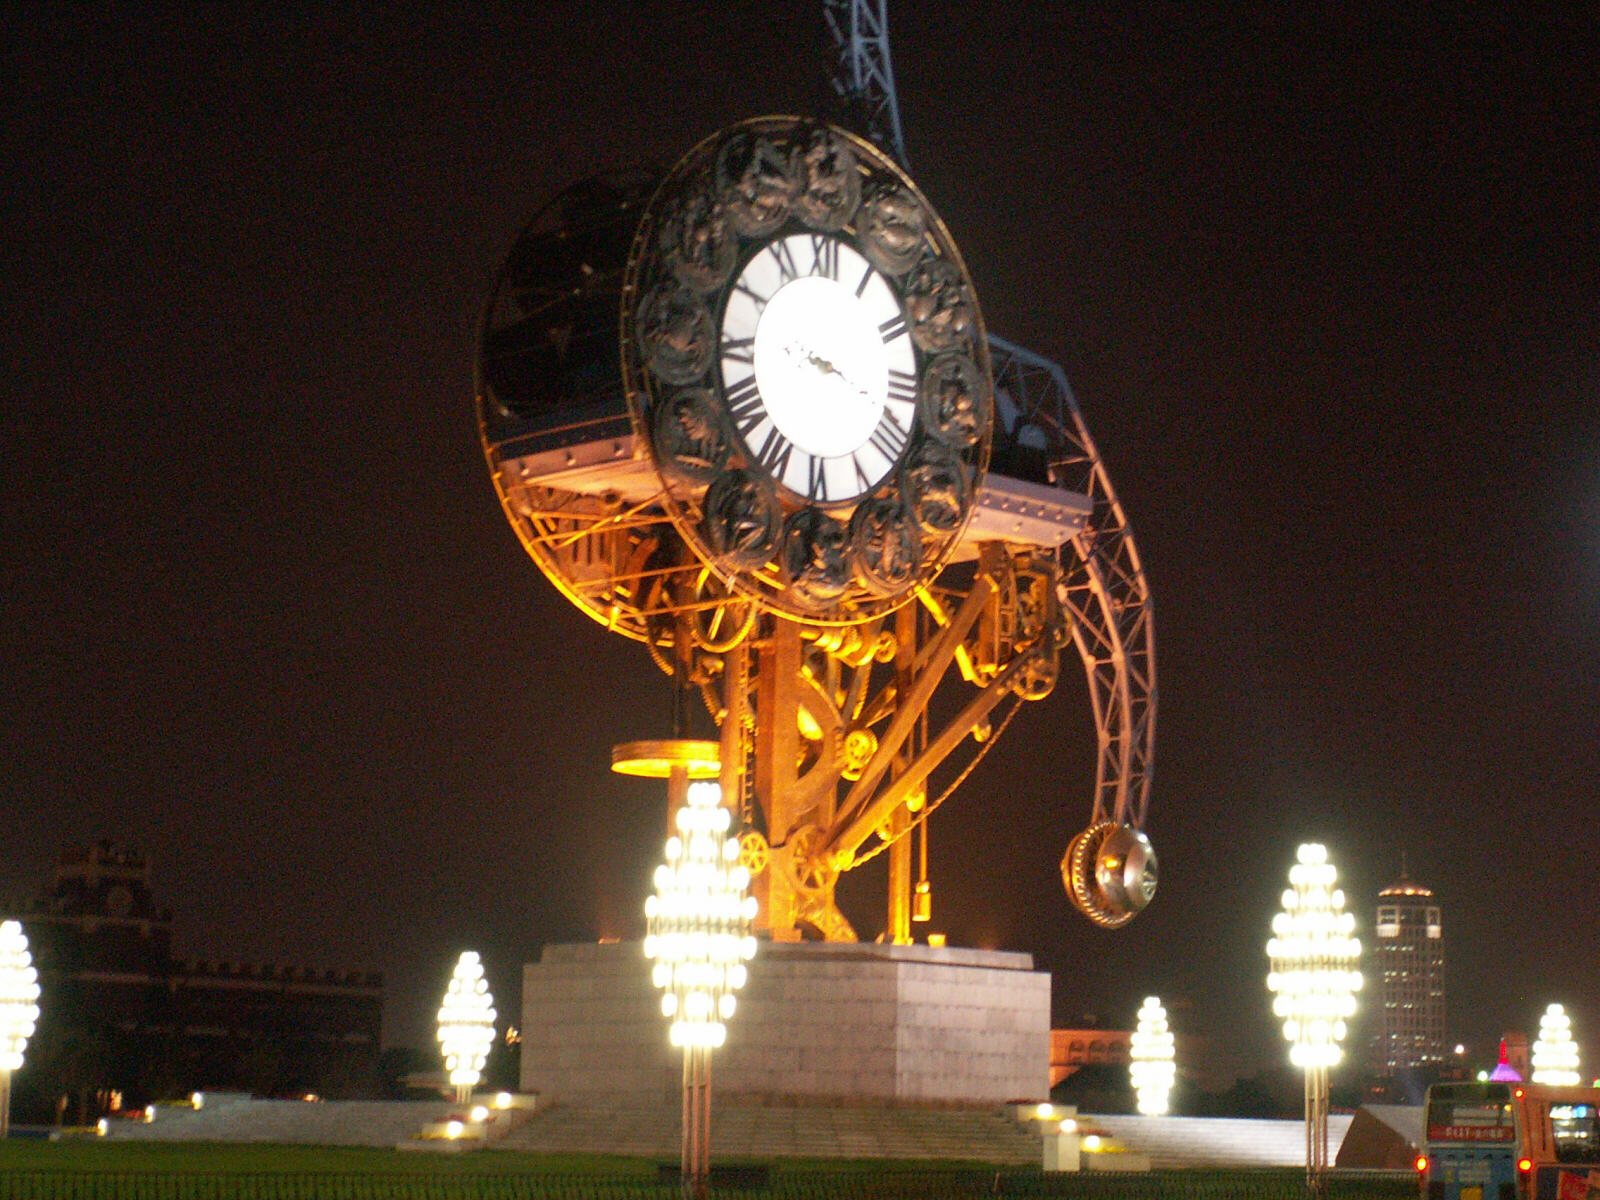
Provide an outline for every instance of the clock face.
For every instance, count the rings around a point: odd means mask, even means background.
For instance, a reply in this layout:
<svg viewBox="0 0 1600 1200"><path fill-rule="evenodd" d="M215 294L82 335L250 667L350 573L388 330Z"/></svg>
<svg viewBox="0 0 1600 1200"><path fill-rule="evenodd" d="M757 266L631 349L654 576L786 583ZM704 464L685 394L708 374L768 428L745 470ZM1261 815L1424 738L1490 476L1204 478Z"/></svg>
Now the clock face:
<svg viewBox="0 0 1600 1200"><path fill-rule="evenodd" d="M870 620L895 608L936 575L956 545L987 462L994 399L987 344L970 280L946 229L903 171L875 147L843 131L793 117L748 121L701 142L665 178L641 220L623 283L623 374L633 428L662 478L661 504L689 549L731 589L793 620L834 624Z"/></svg>
<svg viewBox="0 0 1600 1200"><path fill-rule="evenodd" d="M853 502L874 490L900 461L916 423L917 380L915 351L900 300L887 280L853 247L831 234L798 233L767 243L743 266L728 296L720 328L719 369L728 414L746 455L762 467L776 484L811 504L834 506Z"/></svg>

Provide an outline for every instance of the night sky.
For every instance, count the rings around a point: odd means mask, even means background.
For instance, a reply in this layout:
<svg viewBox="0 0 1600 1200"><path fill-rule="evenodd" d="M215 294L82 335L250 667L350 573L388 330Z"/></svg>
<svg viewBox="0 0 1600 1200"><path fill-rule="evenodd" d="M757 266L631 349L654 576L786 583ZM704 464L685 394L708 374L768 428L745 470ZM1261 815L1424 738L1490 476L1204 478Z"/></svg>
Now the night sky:
<svg viewBox="0 0 1600 1200"><path fill-rule="evenodd" d="M62 853L103 838L148 853L183 956L385 971L388 1043L424 1045L455 954L481 949L503 1012L513 1012L521 967L546 942L635 935L662 831L659 787L608 773L612 743L667 733L670 689L639 646L608 634L562 600L519 546L494 496L475 429L471 363L490 279L521 225L553 192L601 168L671 161L706 134L750 115L819 109L828 50L817 3L695 3L384 6L14 6L3 17L3 559L0 671L0 896L32 893ZM897 3L890 18L911 169L964 250L992 331L1063 364L1129 513L1154 594L1161 703L1149 831L1162 861L1153 907L1116 934L1094 929L1071 909L1056 874L1061 850L1088 819L1094 741L1081 674L1025 713L932 827L935 922L955 943L1025 950L1054 975L1055 1016L1128 1026L1143 995L1158 992L1244 1072L1281 1057L1264 984L1266 930L1299 840L1327 841L1369 940L1375 892L1408 869L1441 897L1448 941L1450 1034L1481 1056L1556 999L1572 1008L1587 1071L1600 1062L1600 278L1600 21L1594 8L1359 4L1057 5ZM849 913L869 937L883 923L875 875Z"/></svg>

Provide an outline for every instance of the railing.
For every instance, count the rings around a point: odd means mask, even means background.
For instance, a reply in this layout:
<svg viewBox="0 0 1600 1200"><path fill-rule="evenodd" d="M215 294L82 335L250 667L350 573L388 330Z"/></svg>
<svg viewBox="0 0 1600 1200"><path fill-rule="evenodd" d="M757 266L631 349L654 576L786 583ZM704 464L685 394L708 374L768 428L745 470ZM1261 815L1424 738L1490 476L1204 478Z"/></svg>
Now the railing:
<svg viewBox="0 0 1600 1200"><path fill-rule="evenodd" d="M412 1173L57 1171L23 1169L0 1173L0 1200L652 1200L677 1200L683 1194L676 1185L645 1178L607 1178L602 1176L439 1171ZM993 1196L1081 1198L1095 1200L1304 1200L1304 1174L1295 1170L1225 1171L1158 1171L1140 1175L1054 1174L1015 1169L864 1169L854 1166L835 1169L773 1168L765 1186L713 1186L711 1195L726 1200L967 1200ZM1334 1174L1328 1194L1334 1200L1399 1200L1415 1195L1416 1184L1411 1174Z"/></svg>

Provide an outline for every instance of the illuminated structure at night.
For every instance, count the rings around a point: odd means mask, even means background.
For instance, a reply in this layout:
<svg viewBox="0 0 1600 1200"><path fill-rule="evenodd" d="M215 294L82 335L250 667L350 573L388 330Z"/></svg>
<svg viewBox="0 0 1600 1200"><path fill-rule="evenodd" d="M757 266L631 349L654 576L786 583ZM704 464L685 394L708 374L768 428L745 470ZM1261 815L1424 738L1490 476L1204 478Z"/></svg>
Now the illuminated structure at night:
<svg viewBox="0 0 1600 1200"><path fill-rule="evenodd" d="M1552 1002L1541 1017L1539 1035L1532 1048L1532 1082L1575 1087L1580 1081L1578 1049L1572 1035L1570 1018L1561 1004Z"/></svg>
<svg viewBox="0 0 1600 1200"><path fill-rule="evenodd" d="M455 1088L457 1102L463 1104L469 1100L473 1088L479 1083L495 1038L496 1011L479 956L476 951L462 951L437 1015L437 1038L450 1084Z"/></svg>
<svg viewBox="0 0 1600 1200"><path fill-rule="evenodd" d="M1074 649L1089 685L1098 759L1087 824L1069 831L1059 871L1070 903L1096 925L1118 929L1149 904L1157 885L1156 857L1146 834L1156 710L1152 602L1131 528L1061 367L988 333L973 283L950 231L907 172L888 54L885 0L822 0L836 62L832 82L851 130L806 117L760 116L710 134L666 171L619 171L576 184L552 200L518 236L493 287L478 349L476 395L482 445L506 516L527 551L558 590L604 629L638 641L675 685L671 738L687 744L694 724L714 726L714 767L759 907L756 933L797 952L760 956L750 987L767 971L801 971L815 942L854 947L846 986L739 1028L748 1044L811 1027L815 1068L788 1073L810 1089L952 1101L1043 1094L1048 1070L1048 998L1027 957L915 944L916 928L934 917L928 851L931 817L1002 738L1020 708L1051 696ZM883 1053L854 1055L869 1071L849 1071L835 1031L862 1019L869 992L913 971L920 987L966 975L986 1000L965 1026L928 1029L926 1062L896 1064L895 1018L879 1005ZM840 877L878 859L888 884L880 935L863 940L835 896ZM550 1088L539 1055L538 979L524 974L523 1086ZM962 1051L994 1065L984 1079L933 1060ZM615 770L664 777L666 770L633 754L618 746ZM730 1044L727 1073L770 1089ZM549 1041L571 1045L584 1031L570 1026Z"/></svg>
<svg viewBox="0 0 1600 1200"><path fill-rule="evenodd" d="M528 552L563 595L608 630L638 641L678 687L675 737L690 737L691 703L718 728L721 779L761 907L758 929L776 941L859 939L834 896L839 876L882 856L888 872L884 941L904 945L933 913L927 849L930 817L1025 704L1049 697L1073 648L1089 682L1099 753L1087 828L1071 839L1060 868L1071 903L1102 927L1125 925L1155 893L1156 859L1145 834L1156 707L1151 599L1128 522L1060 366L987 334L971 278L950 233L902 165L882 4L825 3L840 62L834 83L868 136L805 119L760 117L711 135L664 175L616 172L561 193L518 237L496 282L481 337L476 390L482 442L505 513Z"/></svg>
<svg viewBox="0 0 1600 1200"><path fill-rule="evenodd" d="M1290 1062L1303 1072L1305 1085L1306 1159L1308 1189L1321 1195L1330 1163L1328 1137L1329 1072L1343 1057L1342 1046L1363 980L1358 968L1361 950L1342 890L1336 887L1337 871L1322 843L1309 843L1299 846L1296 859L1266 949L1271 966L1266 983L1274 996L1273 1010L1290 1045Z"/></svg>
<svg viewBox="0 0 1600 1200"><path fill-rule="evenodd" d="M1439 1069L1447 1060L1444 977L1445 949L1440 906L1431 890L1414 882L1403 871L1400 880L1379 892L1373 936L1371 974L1378 985L1370 1069L1375 1076L1392 1076L1407 1069Z"/></svg>
<svg viewBox="0 0 1600 1200"><path fill-rule="evenodd" d="M664 845L665 862L655 870L655 891L644 904L650 928L643 945L644 956L652 961L652 984L661 991L661 1013L669 1021L669 1041L683 1056L681 1171L687 1195L704 1196L709 1181L712 1052L727 1041L727 1024L737 1010L737 993L749 979L746 963L755 956L757 944L749 929L757 909L757 899L746 894L751 874L740 860L740 842L729 834L732 814L721 803L720 788L708 780L689 784L671 819L674 830Z"/></svg>
<svg viewBox="0 0 1600 1200"><path fill-rule="evenodd" d="M40 1011L38 1003L41 992L25 934L19 921L0 921L0 1139L9 1134L11 1073L23 1066L27 1044L35 1031Z"/></svg>
<svg viewBox="0 0 1600 1200"><path fill-rule="evenodd" d="M1146 997L1138 1013L1138 1023L1131 1040L1130 1078L1136 1093L1138 1112L1147 1115L1165 1115L1169 1108L1169 1099L1176 1077L1174 1038L1169 1026L1166 1011L1156 996Z"/></svg>

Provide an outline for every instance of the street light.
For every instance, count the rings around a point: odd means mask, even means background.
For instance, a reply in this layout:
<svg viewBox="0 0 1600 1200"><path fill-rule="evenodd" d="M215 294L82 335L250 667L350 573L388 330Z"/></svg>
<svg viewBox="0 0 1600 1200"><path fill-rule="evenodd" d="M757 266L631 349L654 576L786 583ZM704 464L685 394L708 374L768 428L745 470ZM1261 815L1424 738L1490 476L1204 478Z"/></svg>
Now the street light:
<svg viewBox="0 0 1600 1200"><path fill-rule="evenodd" d="M661 1012L670 1022L669 1041L683 1050L682 1181L686 1195L704 1196L709 1172L711 1051L726 1042L726 1024L736 1009L735 993L747 980L746 961L753 957L757 945L749 930L758 902L745 894L751 874L739 861L739 840L727 835L732 816L721 803L721 786L709 781L689 783L685 800L674 816L675 833L665 841L665 862L655 870L656 893L645 900L648 929L643 952L653 961L652 982L662 991Z"/></svg>
<svg viewBox="0 0 1600 1200"><path fill-rule="evenodd" d="M1138 1014L1137 1027L1131 1038L1130 1067L1131 1081L1136 1093L1138 1112L1147 1115L1165 1115L1169 1110L1169 1096L1175 1080L1174 1037L1169 1027L1166 1011L1156 996L1146 997Z"/></svg>
<svg viewBox="0 0 1600 1200"><path fill-rule="evenodd" d="M1323 1189L1328 1168L1328 1069L1340 1062L1348 1020L1356 1009L1354 994L1363 983L1358 969L1360 942L1353 936L1354 916L1344 911L1344 894L1334 886L1338 875L1322 844L1310 843L1298 847L1296 864L1289 870L1290 887L1282 894L1282 910L1274 917L1267 952L1272 966L1266 984L1275 995L1274 1014L1282 1019L1284 1036L1291 1045L1290 1061L1304 1071L1308 1189L1319 1195Z"/></svg>
<svg viewBox="0 0 1600 1200"><path fill-rule="evenodd" d="M438 1015L438 1038L451 1084L455 1087L457 1104L465 1104L481 1077L495 1034L494 1024L497 1016L478 953L465 950L459 957Z"/></svg>
<svg viewBox="0 0 1600 1200"><path fill-rule="evenodd" d="M1578 1051L1571 1034L1571 1021L1560 1003L1551 1003L1541 1018L1539 1035L1531 1049L1532 1082L1557 1085L1577 1085L1580 1081Z"/></svg>
<svg viewBox="0 0 1600 1200"><path fill-rule="evenodd" d="M0 1139L9 1135L10 1080L12 1072L22 1067L27 1043L35 1030L39 1014L38 999L40 995L37 972L32 962L27 939L19 922L12 920L0 921Z"/></svg>

